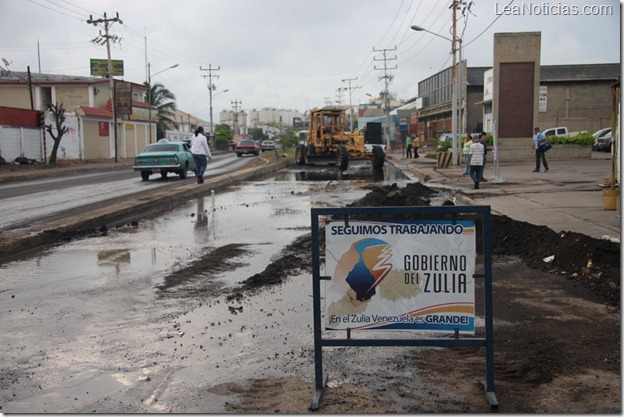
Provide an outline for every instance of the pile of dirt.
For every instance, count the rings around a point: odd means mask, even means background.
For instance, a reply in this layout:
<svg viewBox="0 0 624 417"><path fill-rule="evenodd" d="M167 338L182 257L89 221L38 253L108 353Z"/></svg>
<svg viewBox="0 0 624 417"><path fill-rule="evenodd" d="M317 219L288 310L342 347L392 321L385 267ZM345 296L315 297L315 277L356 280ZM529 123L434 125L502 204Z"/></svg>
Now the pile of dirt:
<svg viewBox="0 0 624 417"><path fill-rule="evenodd" d="M620 307L620 243L597 239L579 233L569 232L558 233L547 227L514 220L506 216L491 215L491 238L493 254L497 256L512 256L521 258L530 267L561 276L591 290L606 304ZM267 267L267 269L243 282L242 290L251 290L266 285L277 284L296 271L311 271L311 261L308 255L311 251L311 236L308 234L298 239L285 250L282 257ZM411 183L401 189L397 184L372 187L370 192L361 199L349 205L349 207L410 206L430 206L432 198L441 196L438 192L418 183ZM415 215L404 216L388 215L383 220L402 218L406 220L420 217ZM445 201L443 205L454 204L450 201ZM476 245L479 249L481 243L479 238ZM478 228L481 220L475 219ZM432 215L426 215L427 219L432 219ZM321 236L321 244L325 240Z"/></svg>
<svg viewBox="0 0 624 417"><path fill-rule="evenodd" d="M592 290L599 295L606 304L620 306L620 244L606 240L593 238L585 235L573 232L558 233L547 227L514 220L506 216L491 215L491 238L493 254L500 256L516 256L524 260L531 267L562 276ZM376 187L362 199L352 204L353 207L378 206L425 206L430 205L431 198L438 196L438 192L418 183L414 183L400 189L396 184L388 186ZM402 219L414 219L418 216L401 216ZM476 225L480 227L480 219L475 219ZM481 244L479 237L477 244L478 249ZM454 204L446 200L443 204Z"/></svg>

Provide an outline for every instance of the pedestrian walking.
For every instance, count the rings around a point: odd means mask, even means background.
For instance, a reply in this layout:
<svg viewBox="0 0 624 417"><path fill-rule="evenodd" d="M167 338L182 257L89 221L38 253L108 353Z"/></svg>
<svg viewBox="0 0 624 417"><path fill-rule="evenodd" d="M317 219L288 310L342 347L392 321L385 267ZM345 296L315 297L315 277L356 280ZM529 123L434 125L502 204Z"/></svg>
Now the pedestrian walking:
<svg viewBox="0 0 624 417"><path fill-rule="evenodd" d="M548 172L549 168L546 158L546 150L542 147L546 142L545 135L540 131L539 127L535 127L534 130L533 142L533 146L535 151L535 168L532 172L540 172L540 160L544 167L544 172Z"/></svg>
<svg viewBox="0 0 624 417"><path fill-rule="evenodd" d="M198 185L204 182L203 178L207 165L207 160L212 158L210 150L204 131L203 127L199 126L196 130L191 140L191 146L190 150L193 156L195 163L195 173Z"/></svg>
<svg viewBox="0 0 624 417"><path fill-rule="evenodd" d="M411 136L408 135L406 138L406 158L408 158L408 159L412 158L412 140Z"/></svg>
<svg viewBox="0 0 624 417"><path fill-rule="evenodd" d="M484 146L482 141L476 140L470 147L470 176L474 183L474 189L479 189L479 184L483 177L483 167L485 159L484 154Z"/></svg>
<svg viewBox="0 0 624 417"><path fill-rule="evenodd" d="M482 132L479 137L479 140L482 145L484 150L483 155L483 162L480 176L481 175L479 180L483 182L487 182L483 175L484 175L485 165L486 167L488 149L487 142L487 136L486 132Z"/></svg>
<svg viewBox="0 0 624 417"><path fill-rule="evenodd" d="M464 160L465 164L465 173L462 175L469 175L470 173L470 149L472 144L474 143L470 134L467 134L464 140L463 153Z"/></svg>
<svg viewBox="0 0 624 417"><path fill-rule="evenodd" d="M421 156L418 154L418 150L420 146L420 138L418 134L415 134L413 138L413 144L414 154L414 158L418 158Z"/></svg>

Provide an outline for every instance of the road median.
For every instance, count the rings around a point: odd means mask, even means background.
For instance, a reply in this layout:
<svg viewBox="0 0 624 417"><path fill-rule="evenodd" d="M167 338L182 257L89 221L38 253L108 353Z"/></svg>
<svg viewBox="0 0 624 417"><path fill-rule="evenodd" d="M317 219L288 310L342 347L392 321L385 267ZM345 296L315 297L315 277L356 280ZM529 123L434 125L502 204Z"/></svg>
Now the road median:
<svg viewBox="0 0 624 417"><path fill-rule="evenodd" d="M1 234L0 253L0 264L7 262L19 256L28 254L46 247L65 242L75 238L105 233L110 229L123 226L132 226L141 218L174 208L182 202L209 194L212 190L216 190L239 182L261 177L285 168L292 163L292 159L285 159L277 163L248 168L232 174L227 174L206 178L204 183L186 182L177 188L157 191L138 197L131 195L124 197L120 202L117 198L114 203L108 204L104 202L77 215L69 213L65 216L59 219L48 221L35 221L26 227L6 231Z"/></svg>

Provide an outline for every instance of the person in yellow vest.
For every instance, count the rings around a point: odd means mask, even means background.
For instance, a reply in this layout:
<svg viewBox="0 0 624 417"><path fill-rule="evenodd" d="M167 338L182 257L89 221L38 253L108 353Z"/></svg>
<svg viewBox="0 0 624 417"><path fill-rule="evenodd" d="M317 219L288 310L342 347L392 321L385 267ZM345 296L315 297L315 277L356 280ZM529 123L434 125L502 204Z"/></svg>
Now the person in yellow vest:
<svg viewBox="0 0 624 417"><path fill-rule="evenodd" d="M419 158L418 149L420 146L420 138L418 134L415 134L413 138L412 144L414 151L414 158Z"/></svg>

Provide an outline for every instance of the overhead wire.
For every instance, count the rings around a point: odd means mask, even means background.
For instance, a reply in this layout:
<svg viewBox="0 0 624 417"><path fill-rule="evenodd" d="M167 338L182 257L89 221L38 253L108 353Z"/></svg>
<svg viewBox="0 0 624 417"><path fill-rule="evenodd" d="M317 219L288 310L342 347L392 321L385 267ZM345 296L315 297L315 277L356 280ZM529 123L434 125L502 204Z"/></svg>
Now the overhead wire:
<svg viewBox="0 0 624 417"><path fill-rule="evenodd" d="M73 16L55 9L49 7L42 4L38 3L33 0L27 0L30 2L36 5L52 11L66 16L77 20L83 21L85 20L75 16Z"/></svg>
<svg viewBox="0 0 624 417"><path fill-rule="evenodd" d="M405 25L406 27L404 34L397 46L401 47L411 29L408 25ZM413 14L411 20L410 18L410 22L411 24L414 20L419 11L422 4L422 0L419 0L418 6L417 7ZM407 17L407 12L406 15Z"/></svg>
<svg viewBox="0 0 624 417"><path fill-rule="evenodd" d="M76 8L97 16L103 17L103 15L91 11L82 7L72 3L66 0L59 0L61 1Z"/></svg>
<svg viewBox="0 0 624 417"><path fill-rule="evenodd" d="M83 15L84 17L84 13L77 12L69 8L59 4L55 3L51 0L44 0L48 3L55 6L74 14L79 15L77 16L70 16L76 18L79 20L84 20Z"/></svg>
<svg viewBox="0 0 624 417"><path fill-rule="evenodd" d="M365 84L368 79L369 75L375 70L371 68L373 63L373 59L371 59L371 55L374 53L375 47L379 46L386 37L389 34L398 18L405 3L405 0L402 0L396 12L392 21L381 38L369 52L362 62L351 76L359 79L361 84ZM363 73L359 73L360 69L368 61L368 65ZM406 15L411 8L411 3L410 3L407 10ZM390 43L396 38L397 32L390 41Z"/></svg>
<svg viewBox="0 0 624 417"><path fill-rule="evenodd" d="M394 44L393 43L400 31L403 26L404 28L404 22L408 15L412 5L412 2L410 2L406 11L403 15L403 19L401 22L401 23L395 32L394 36L393 37L388 44L388 48L389 47Z"/></svg>
<svg viewBox="0 0 624 417"><path fill-rule="evenodd" d="M469 42L462 46L466 47L471 44L491 28L491 27L503 14L501 13L480 33L474 38ZM511 0L506 7L508 10L512 3L513 4L515 0Z"/></svg>

